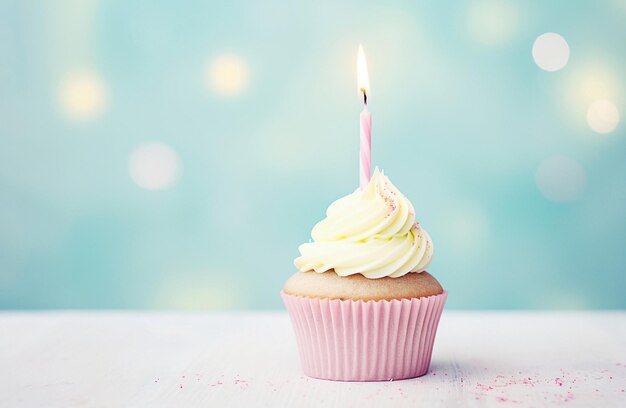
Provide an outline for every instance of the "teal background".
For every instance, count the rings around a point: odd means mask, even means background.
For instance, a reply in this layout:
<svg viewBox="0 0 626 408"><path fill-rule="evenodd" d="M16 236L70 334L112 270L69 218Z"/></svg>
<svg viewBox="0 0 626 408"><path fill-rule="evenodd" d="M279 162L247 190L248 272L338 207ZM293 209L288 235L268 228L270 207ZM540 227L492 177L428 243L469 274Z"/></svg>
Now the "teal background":
<svg viewBox="0 0 626 408"><path fill-rule="evenodd" d="M313 1L186 2L120 1L4 1L0 1L0 309L56 308L282 308L278 290L292 271L298 245L308 240L311 229L331 202L358 186L358 116L362 106L356 88L356 49L361 42L367 54L372 89L368 103L373 114L373 160L414 204L418 218L434 239L435 257L430 270L449 291L449 308L626 308L626 104L626 1L513 2ZM180 176L168 189L142 189L129 174L130 153L147 140L167 143L180 158ZM101 107L90 117L68 114L59 95L73 72L89 72L99 78ZM579 164L585 174L558 173L555 182L581 184L567 201L549 200L537 186L537 169L545 158L565 155ZM534 40L544 32L557 32L569 42L570 58L564 69L550 73L539 68L530 54ZM224 95L206 79L213 60L224 54L237 56L248 74L246 83L237 95ZM594 99L610 99L622 117L614 132L599 135L587 125L586 110Z"/></svg>

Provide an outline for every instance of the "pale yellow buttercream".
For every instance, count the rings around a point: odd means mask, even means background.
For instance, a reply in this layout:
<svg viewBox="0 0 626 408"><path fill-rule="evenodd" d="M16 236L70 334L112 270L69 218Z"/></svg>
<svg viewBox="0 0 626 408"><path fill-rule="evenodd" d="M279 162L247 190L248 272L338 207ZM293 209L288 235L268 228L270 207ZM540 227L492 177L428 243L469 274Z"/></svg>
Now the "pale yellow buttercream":
<svg viewBox="0 0 626 408"><path fill-rule="evenodd" d="M328 207L326 218L318 223L313 229L312 234L313 242L303 244L299 248L301 255L293 262L300 272L313 271L321 273L332 269L340 276L359 274L371 279L386 277L399 277L411 272L423 272L432 261L433 247L429 234L415 222L415 214L412 204L391 182L387 177L376 168L368 186L363 190L358 189L353 193L337 200Z"/></svg>

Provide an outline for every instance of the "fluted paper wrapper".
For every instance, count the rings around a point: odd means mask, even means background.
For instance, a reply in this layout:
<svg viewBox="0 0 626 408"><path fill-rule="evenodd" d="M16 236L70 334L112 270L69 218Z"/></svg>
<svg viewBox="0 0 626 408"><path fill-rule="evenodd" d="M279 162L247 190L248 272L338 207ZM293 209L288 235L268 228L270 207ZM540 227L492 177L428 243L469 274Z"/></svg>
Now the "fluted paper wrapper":
<svg viewBox="0 0 626 408"><path fill-rule="evenodd" d="M445 290L442 294L428 297L386 301L360 301L320 298L308 298L281 293L293 325L304 372L309 376L322 379L345 381L381 381L413 378L426 374L430 364L433 346L438 324L447 295Z"/></svg>

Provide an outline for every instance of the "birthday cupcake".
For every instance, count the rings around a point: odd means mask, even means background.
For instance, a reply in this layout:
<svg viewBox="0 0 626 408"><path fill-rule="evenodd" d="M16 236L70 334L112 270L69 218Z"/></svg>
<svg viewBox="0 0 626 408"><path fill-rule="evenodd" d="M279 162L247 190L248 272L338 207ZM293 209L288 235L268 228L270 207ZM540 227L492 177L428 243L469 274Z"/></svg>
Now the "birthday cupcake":
<svg viewBox="0 0 626 408"><path fill-rule="evenodd" d="M347 381L376 381L406 379L424 375L428 371L436 332L447 294L436 279L426 271L433 257L433 246L430 236L416 221L412 204L390 181L385 175L376 169L368 185L332 203L327 211L327 217L313 228L312 234L313 241L300 246L300 255L294 262L298 271L287 280L281 293L293 325L304 371L309 376L323 379Z"/></svg>

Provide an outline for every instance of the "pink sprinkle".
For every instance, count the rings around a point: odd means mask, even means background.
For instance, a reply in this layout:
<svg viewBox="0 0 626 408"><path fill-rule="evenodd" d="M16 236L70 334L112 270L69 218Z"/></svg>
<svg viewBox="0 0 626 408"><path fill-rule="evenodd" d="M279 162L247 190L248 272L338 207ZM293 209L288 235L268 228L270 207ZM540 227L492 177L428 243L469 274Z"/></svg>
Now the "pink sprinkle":
<svg viewBox="0 0 626 408"><path fill-rule="evenodd" d="M499 396L495 398L497 399L496 400L499 402L507 402L507 398L506 398Z"/></svg>
<svg viewBox="0 0 626 408"><path fill-rule="evenodd" d="M491 386L486 385L478 383L477 386L477 388L484 391L488 391L493 390L493 387Z"/></svg>
<svg viewBox="0 0 626 408"><path fill-rule="evenodd" d="M563 386L563 380L562 382L561 378L557 378L559 377L555 378L555 384L560 385L558 386Z"/></svg>

